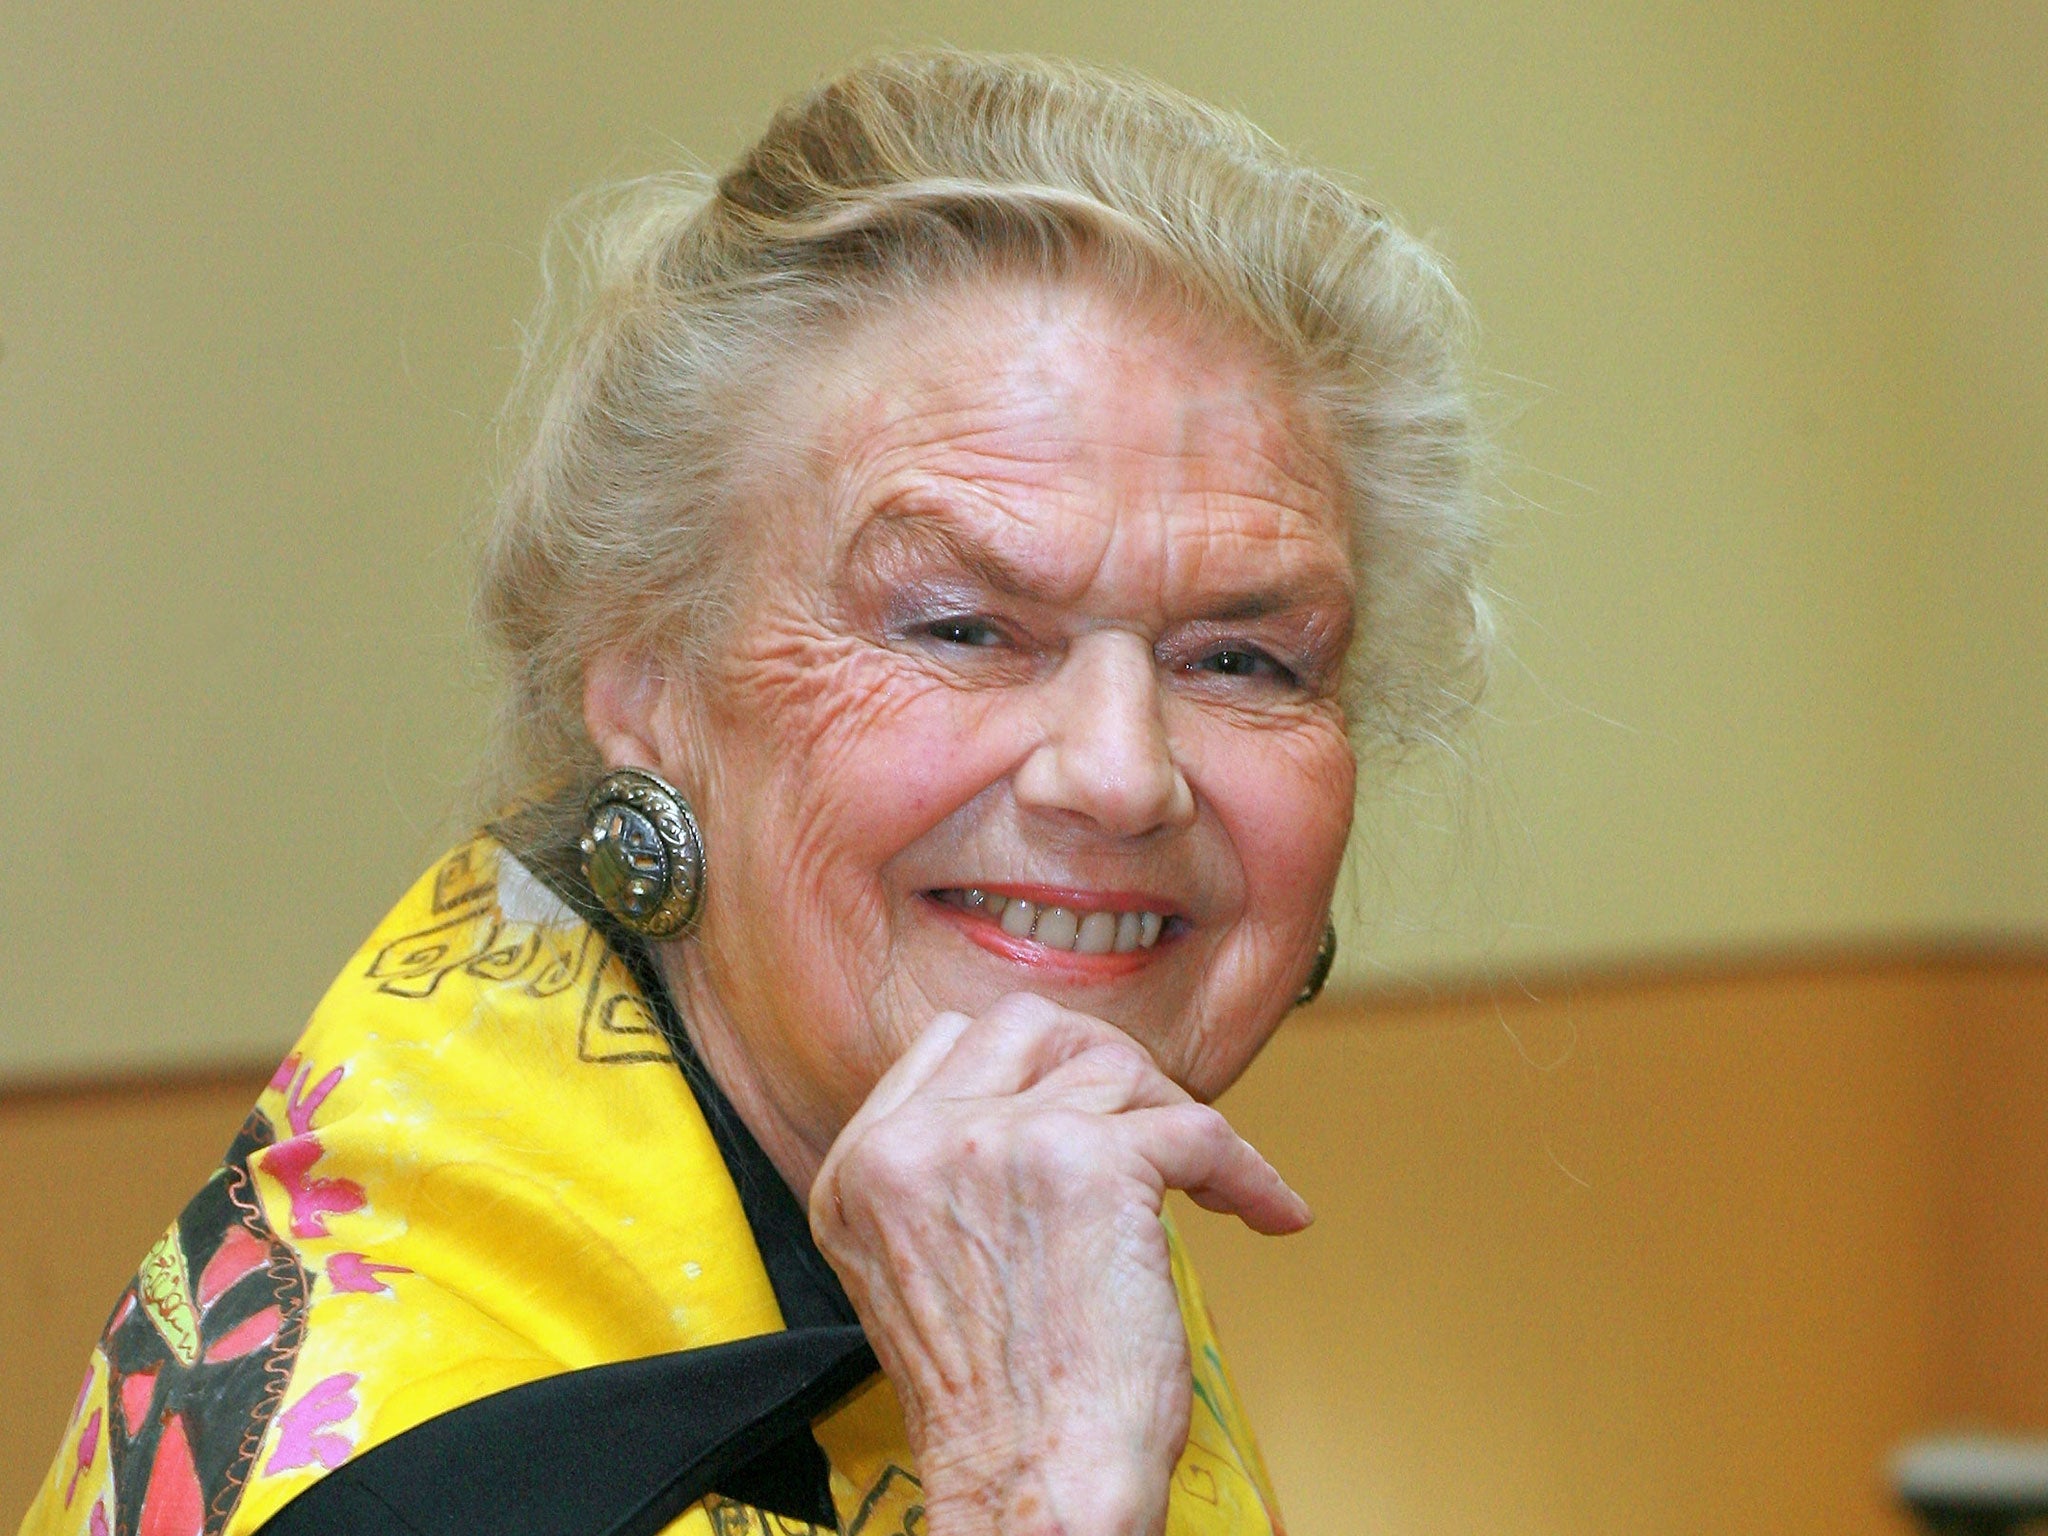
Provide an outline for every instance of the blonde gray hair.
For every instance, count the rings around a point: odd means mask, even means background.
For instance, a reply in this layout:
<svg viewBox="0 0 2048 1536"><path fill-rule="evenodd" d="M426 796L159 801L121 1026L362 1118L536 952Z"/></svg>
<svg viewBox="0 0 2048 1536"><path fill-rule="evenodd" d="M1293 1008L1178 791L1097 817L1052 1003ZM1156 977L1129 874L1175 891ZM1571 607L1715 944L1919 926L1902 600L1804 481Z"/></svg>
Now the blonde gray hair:
<svg viewBox="0 0 2048 1536"><path fill-rule="evenodd" d="M1486 651L1475 422L1461 367L1467 321L1461 300L1435 254L1340 182L1299 162L1243 118L1128 74L1033 58L922 50L871 58L784 105L759 140L720 177L657 176L629 184L585 228L580 296L549 299L528 358L529 435L485 536L476 599L478 624L504 671L488 793L504 799L571 792L600 768L582 720L583 667L605 647L686 657L711 645L733 603L728 519L744 501L742 475L774 450L758 422L762 384L815 357L841 323L991 273L1088 280L1139 296L1169 296L1266 343L1331 430L1349 501L1361 620L1349 665L1351 721L1361 744L1442 738L1477 691ZM546 340L564 309L576 316L559 343Z"/></svg>

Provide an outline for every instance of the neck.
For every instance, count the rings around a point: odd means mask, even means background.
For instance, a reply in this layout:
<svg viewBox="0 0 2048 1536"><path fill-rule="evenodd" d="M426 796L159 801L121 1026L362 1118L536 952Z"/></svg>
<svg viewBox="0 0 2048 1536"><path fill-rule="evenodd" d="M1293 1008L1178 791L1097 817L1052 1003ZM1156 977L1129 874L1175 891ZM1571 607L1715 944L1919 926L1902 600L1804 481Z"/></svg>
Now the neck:
<svg viewBox="0 0 2048 1536"><path fill-rule="evenodd" d="M800 1203L805 1205L830 1144L829 1137L823 1143L799 1129L803 1119L761 1070L726 1009L704 977L703 969L682 941L654 946L656 958L691 1044L702 1064Z"/></svg>

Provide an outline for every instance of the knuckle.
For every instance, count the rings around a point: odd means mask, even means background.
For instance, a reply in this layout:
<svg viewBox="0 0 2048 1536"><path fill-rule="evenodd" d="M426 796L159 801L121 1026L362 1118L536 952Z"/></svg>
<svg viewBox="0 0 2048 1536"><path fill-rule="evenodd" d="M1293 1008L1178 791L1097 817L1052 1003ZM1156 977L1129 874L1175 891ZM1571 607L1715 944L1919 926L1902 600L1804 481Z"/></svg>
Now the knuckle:
<svg viewBox="0 0 2048 1536"><path fill-rule="evenodd" d="M1094 1016L1063 1010L1063 1021L1069 1034L1079 1049L1130 1052L1142 1057L1146 1055L1141 1046L1126 1032L1107 1022Z"/></svg>
<svg viewBox="0 0 2048 1536"><path fill-rule="evenodd" d="M839 1167L836 1182L842 1197L869 1193L884 1198L898 1197L929 1182L933 1160L923 1139L897 1127L879 1126L862 1135L847 1151Z"/></svg>
<svg viewBox="0 0 2048 1536"><path fill-rule="evenodd" d="M1030 1033L1036 1033L1055 1027L1065 1010L1039 995L1026 992L1012 992L1001 997L983 1014L983 1022L995 1028Z"/></svg>
<svg viewBox="0 0 2048 1536"><path fill-rule="evenodd" d="M1004 995L983 1014L984 1026L1016 1037L1019 1041L1049 1045L1057 1057L1066 1060L1100 1046L1110 1045L1142 1051L1129 1036L1099 1019L1062 1006L1036 994L1019 992Z"/></svg>
<svg viewBox="0 0 2048 1536"><path fill-rule="evenodd" d="M1176 1107L1176 1115L1183 1123L1187 1132L1210 1151L1223 1151L1234 1147L1239 1139L1235 1130L1221 1112L1210 1106L1193 1102Z"/></svg>
<svg viewBox="0 0 2048 1536"><path fill-rule="evenodd" d="M1098 1137L1089 1116L1048 1111L1028 1118L1016 1128L1014 1158L1043 1182L1064 1183L1088 1176L1100 1163Z"/></svg>
<svg viewBox="0 0 2048 1536"><path fill-rule="evenodd" d="M807 1217L814 1234L842 1225L845 1218L842 1200L838 1192L836 1169L828 1165L814 1182L806 1207Z"/></svg>
<svg viewBox="0 0 2048 1536"><path fill-rule="evenodd" d="M1148 1051L1131 1036L1111 1026L1103 1025L1103 1032L1087 1048L1088 1054L1100 1059L1103 1065L1135 1080L1159 1075L1155 1061Z"/></svg>

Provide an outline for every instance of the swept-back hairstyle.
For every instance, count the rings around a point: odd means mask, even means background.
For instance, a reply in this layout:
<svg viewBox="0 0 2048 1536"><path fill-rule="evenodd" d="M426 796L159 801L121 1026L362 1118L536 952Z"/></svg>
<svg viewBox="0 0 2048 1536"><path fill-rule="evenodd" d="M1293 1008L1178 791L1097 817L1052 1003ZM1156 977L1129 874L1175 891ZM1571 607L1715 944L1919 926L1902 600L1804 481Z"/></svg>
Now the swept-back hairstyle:
<svg viewBox="0 0 2048 1536"><path fill-rule="evenodd" d="M1129 74L1035 58L921 50L872 58L791 101L722 177L653 176L622 187L584 228L581 289L548 299L508 421L526 437L483 544L475 615L504 672L486 793L498 801L544 793L569 801L600 768L581 713L583 667L602 648L623 645L684 658L713 644L733 603L730 519L747 503L741 476L776 453L753 406L765 386L818 355L845 322L987 273L1089 281L1138 297L1168 297L1263 342L1331 432L1350 515L1360 617L1347 675L1351 724L1362 745L1443 737L1478 687L1486 645L1473 414L1461 370L1466 313L1434 253L1337 180L1300 163L1244 119Z"/></svg>

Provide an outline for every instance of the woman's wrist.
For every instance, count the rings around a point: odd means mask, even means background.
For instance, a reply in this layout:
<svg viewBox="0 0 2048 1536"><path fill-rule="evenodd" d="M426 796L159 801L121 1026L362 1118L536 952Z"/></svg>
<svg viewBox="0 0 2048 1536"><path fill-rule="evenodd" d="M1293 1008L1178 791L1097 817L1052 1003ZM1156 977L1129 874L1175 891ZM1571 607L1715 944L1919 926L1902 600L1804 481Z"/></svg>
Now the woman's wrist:
<svg viewBox="0 0 2048 1536"><path fill-rule="evenodd" d="M912 1441L923 1486L927 1536L1157 1536L1164 1528L1168 1487L1179 1446L1168 1447L1152 1427L1113 1420L1090 1410L1115 1393L1084 1390L1065 1403L1043 1397L1022 1422L1003 1412L990 1416L957 1397L935 1414L928 1398L912 1414Z"/></svg>
<svg viewBox="0 0 2048 1536"><path fill-rule="evenodd" d="M1164 1525L1169 1470L1117 1466L1118 1458L1070 1444L1064 1451L1031 1458L1011 1457L986 1466L943 1459L933 1466L920 1459L928 1536L1158 1536Z"/></svg>

